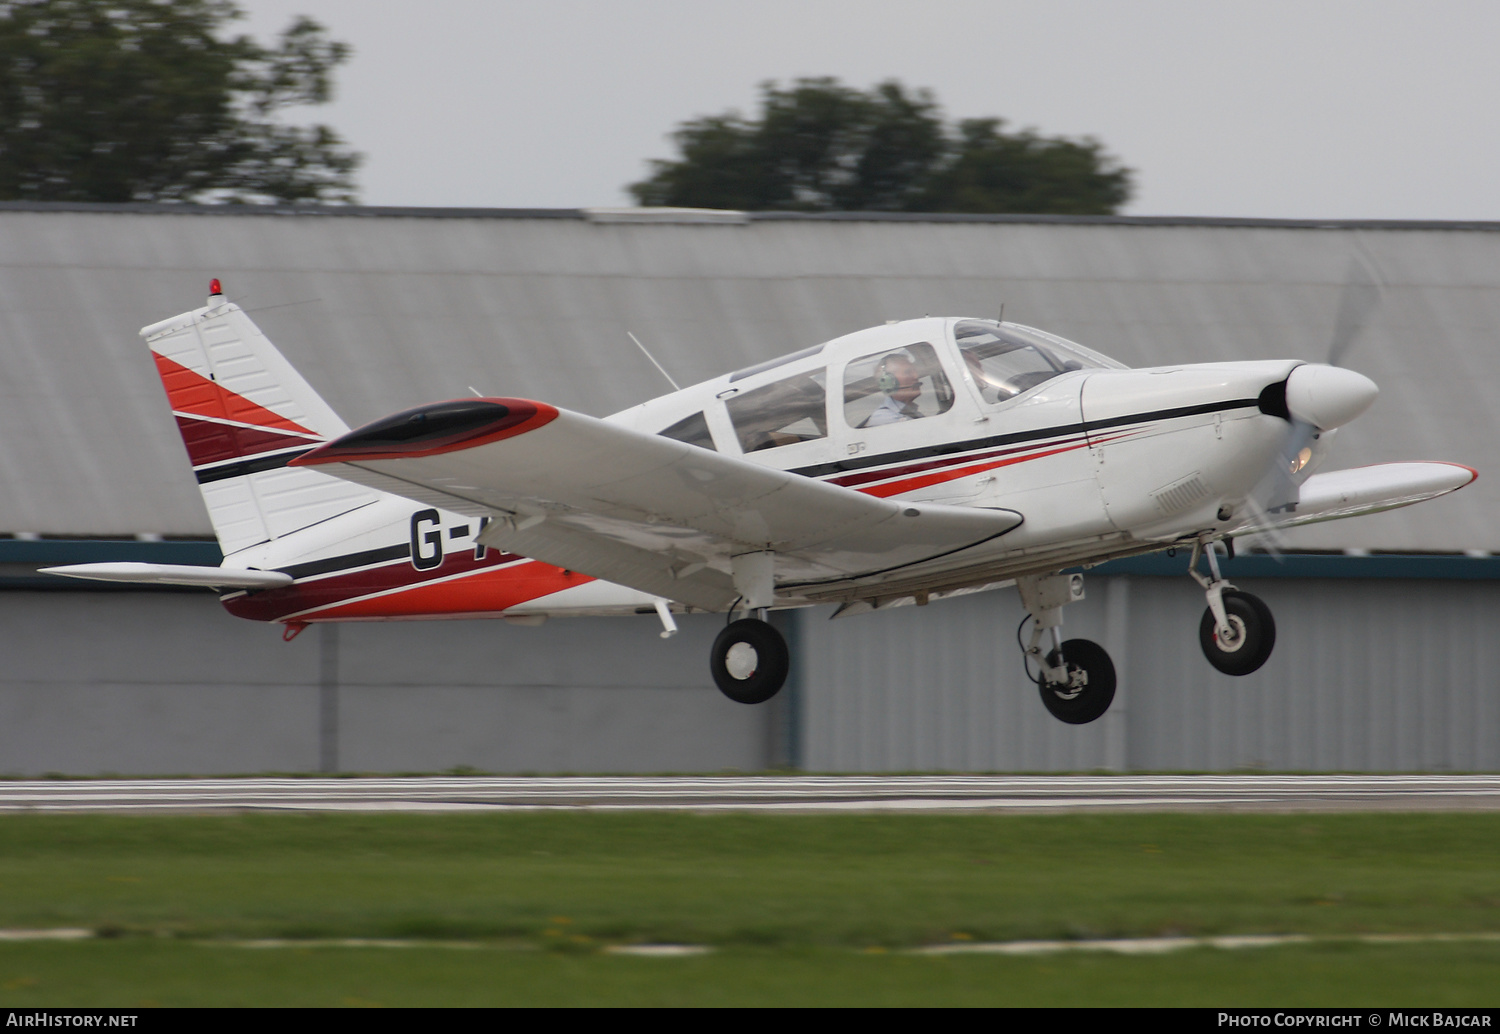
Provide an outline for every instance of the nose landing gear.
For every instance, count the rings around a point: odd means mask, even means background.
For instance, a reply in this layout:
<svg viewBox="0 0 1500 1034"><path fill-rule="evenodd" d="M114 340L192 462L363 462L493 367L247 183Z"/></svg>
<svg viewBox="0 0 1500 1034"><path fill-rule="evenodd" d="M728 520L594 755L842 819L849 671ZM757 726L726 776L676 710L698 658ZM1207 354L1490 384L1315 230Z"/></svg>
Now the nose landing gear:
<svg viewBox="0 0 1500 1034"><path fill-rule="evenodd" d="M1258 670L1269 659L1275 644L1276 628L1271 611L1259 597L1238 590L1221 575L1217 560L1217 542L1196 542L1188 572L1205 590L1208 606L1200 620L1199 639L1205 656L1218 671L1235 676L1243 676ZM1198 557L1203 554L1207 556L1211 577L1202 575L1197 569Z"/></svg>
<svg viewBox="0 0 1500 1034"><path fill-rule="evenodd" d="M1048 656L1049 666L1066 668L1066 681L1061 683L1039 678L1038 685L1042 702L1052 716L1068 724L1079 725L1094 721L1106 712L1114 697L1116 685L1115 669L1106 651L1096 643L1083 639L1072 639L1061 644L1060 650L1053 650Z"/></svg>

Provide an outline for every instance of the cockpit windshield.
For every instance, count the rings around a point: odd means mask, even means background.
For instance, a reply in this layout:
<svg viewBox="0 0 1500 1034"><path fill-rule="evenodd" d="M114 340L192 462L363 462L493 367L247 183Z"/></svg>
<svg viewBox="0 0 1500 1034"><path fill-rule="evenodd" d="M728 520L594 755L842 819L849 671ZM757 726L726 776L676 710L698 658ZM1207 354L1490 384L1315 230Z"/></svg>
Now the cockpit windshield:
<svg viewBox="0 0 1500 1034"><path fill-rule="evenodd" d="M982 320L962 320L955 325L956 340L968 371L987 403L1002 402L1064 373L1080 369L1123 368L1120 364L1088 349L1050 334L1020 325Z"/></svg>

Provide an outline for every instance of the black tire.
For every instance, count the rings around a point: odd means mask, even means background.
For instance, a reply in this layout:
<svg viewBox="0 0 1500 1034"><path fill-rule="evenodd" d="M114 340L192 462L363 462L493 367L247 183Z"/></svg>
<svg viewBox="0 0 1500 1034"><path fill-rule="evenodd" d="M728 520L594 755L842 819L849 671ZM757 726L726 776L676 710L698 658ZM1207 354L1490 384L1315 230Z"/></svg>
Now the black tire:
<svg viewBox="0 0 1500 1034"><path fill-rule="evenodd" d="M1072 725L1086 724L1099 718L1106 712L1114 697L1117 681L1113 663L1104 648L1089 640L1073 639L1062 643L1062 653L1071 679L1081 675L1083 684L1063 686L1042 681L1039 686L1041 698L1048 711L1059 720ZM1056 664L1057 650L1048 656L1048 664Z"/></svg>
<svg viewBox="0 0 1500 1034"><path fill-rule="evenodd" d="M716 686L730 699L741 704L758 704L769 700L781 690L788 676L790 664L789 652L785 639L775 628L766 622L747 618L730 623L716 638L711 651L711 670Z"/></svg>
<svg viewBox="0 0 1500 1034"><path fill-rule="evenodd" d="M1270 610L1262 600L1251 594L1230 590L1223 593L1223 602L1230 624L1242 633L1240 640L1227 646L1220 643L1216 631L1216 623L1211 609L1206 607L1200 623L1200 644L1207 659L1219 671L1232 676L1247 675L1261 668L1271 655L1276 639L1275 623Z"/></svg>

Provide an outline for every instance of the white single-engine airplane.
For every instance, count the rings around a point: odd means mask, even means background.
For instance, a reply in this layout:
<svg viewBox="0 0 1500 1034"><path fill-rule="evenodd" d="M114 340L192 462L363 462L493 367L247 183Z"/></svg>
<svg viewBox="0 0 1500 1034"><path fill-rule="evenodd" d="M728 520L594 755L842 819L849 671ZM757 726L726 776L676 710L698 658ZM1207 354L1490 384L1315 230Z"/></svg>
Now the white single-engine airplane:
<svg viewBox="0 0 1500 1034"><path fill-rule="evenodd" d="M221 567L89 563L46 570L75 577L216 587L232 615L284 625L287 639L311 622L496 617L527 624L558 615L658 614L668 636L679 612L728 613L709 660L716 685L736 702L763 703L779 691L790 669L787 644L765 616L774 609L838 603L835 617L1015 583L1032 624L1024 660L1049 712L1075 725L1101 717L1115 695L1114 665L1097 643L1060 639L1062 607L1083 597L1082 576L1065 569L1178 546L1192 547L1188 571L1207 594L1199 639L1210 663L1231 676L1257 671L1274 647L1275 625L1267 606L1221 577L1216 553L1237 535L1378 511L1434 498L1469 484L1477 473L1451 462L1398 462L1314 475L1333 431L1365 411L1379 390L1366 376L1335 366L1283 360L1132 369L1070 341L1021 325L974 318L918 318L864 330L656 398L604 420L518 398L469 398L417 407L351 431L237 306L225 300L215 279L207 306L144 328L225 558Z"/></svg>

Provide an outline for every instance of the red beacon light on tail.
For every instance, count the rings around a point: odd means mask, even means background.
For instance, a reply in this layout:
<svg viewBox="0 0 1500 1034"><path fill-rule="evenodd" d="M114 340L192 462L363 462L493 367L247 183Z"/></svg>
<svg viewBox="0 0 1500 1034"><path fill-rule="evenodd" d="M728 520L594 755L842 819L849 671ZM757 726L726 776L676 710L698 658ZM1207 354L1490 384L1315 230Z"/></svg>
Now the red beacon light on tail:
<svg viewBox="0 0 1500 1034"><path fill-rule="evenodd" d="M220 296L222 293L221 284L218 278L211 279L209 295L214 296Z"/></svg>

